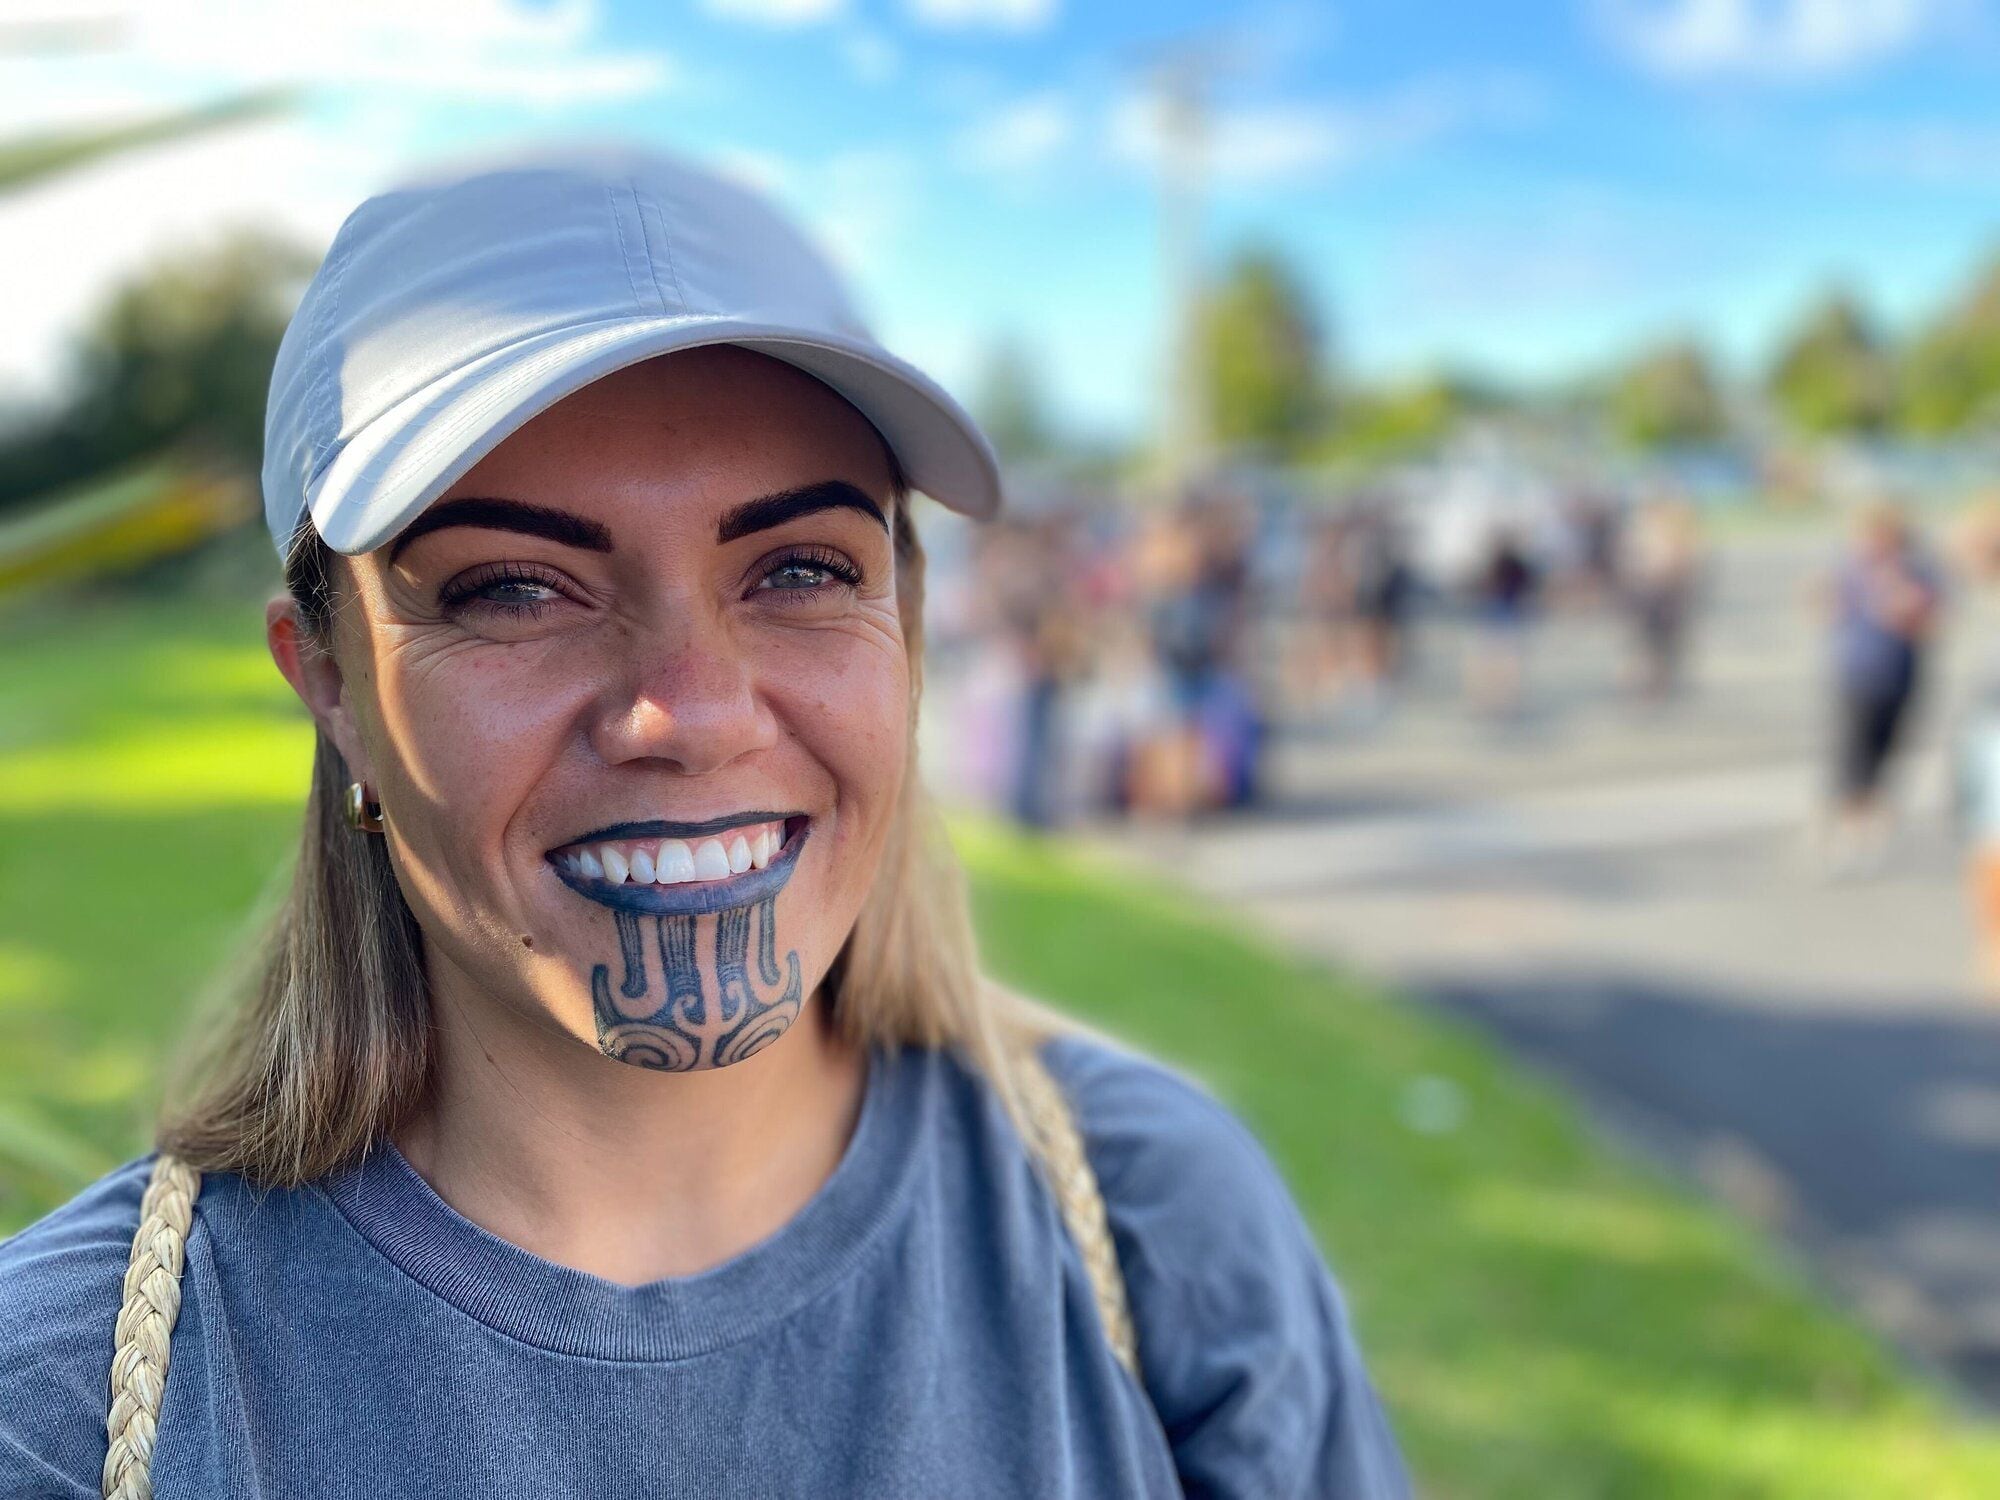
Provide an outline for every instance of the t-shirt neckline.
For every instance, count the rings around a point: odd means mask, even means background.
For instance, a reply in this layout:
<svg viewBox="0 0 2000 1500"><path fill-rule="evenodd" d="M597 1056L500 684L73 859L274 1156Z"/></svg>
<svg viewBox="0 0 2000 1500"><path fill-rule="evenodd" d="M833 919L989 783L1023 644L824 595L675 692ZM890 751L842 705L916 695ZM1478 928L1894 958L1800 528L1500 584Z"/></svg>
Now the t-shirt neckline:
<svg viewBox="0 0 2000 1500"><path fill-rule="evenodd" d="M662 1361L695 1357L738 1341L794 1311L849 1273L869 1244L904 1204L918 1156L912 1144L925 1136L918 1116L930 1107L934 1072L920 1049L871 1047L858 1118L836 1169L791 1220L760 1242L707 1271L631 1287L549 1261L475 1224L444 1201L385 1134L358 1164L317 1184L356 1231L404 1273L465 1314L504 1334L555 1353L624 1361Z"/></svg>

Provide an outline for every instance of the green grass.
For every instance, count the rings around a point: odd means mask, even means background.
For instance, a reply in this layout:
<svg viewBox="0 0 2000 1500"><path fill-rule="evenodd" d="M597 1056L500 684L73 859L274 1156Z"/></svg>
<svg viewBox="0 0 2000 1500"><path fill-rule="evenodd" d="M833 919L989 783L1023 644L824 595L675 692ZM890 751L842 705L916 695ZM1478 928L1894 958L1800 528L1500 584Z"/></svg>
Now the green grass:
<svg viewBox="0 0 2000 1500"><path fill-rule="evenodd" d="M1785 1263L1751 1234L1591 1140L1569 1108L1478 1041L1383 994L1265 948L1168 888L1102 867L1068 847L963 818L954 832L972 875L983 940L994 971L1197 1073L1250 1122L1278 1160L1344 1284L1375 1376L1428 1496L1579 1500L1589 1497L1918 1497L1933 1500L2000 1494L2000 1435L1961 1426L1848 1321L1814 1302ZM142 1145L158 1060L282 858L296 827L309 743L304 722L264 655L255 603L155 597L77 607L51 602L9 613L0 688L0 1231L21 1225ZM1441 1096L1459 1101L1458 1119L1421 1107Z"/></svg>

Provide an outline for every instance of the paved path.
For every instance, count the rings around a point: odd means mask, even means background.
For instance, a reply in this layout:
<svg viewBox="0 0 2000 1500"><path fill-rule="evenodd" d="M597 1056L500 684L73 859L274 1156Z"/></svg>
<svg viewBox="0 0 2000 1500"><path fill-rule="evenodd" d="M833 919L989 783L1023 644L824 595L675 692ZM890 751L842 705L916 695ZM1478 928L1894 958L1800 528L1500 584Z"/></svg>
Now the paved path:
<svg viewBox="0 0 2000 1500"><path fill-rule="evenodd" d="M1738 544L1721 557L1693 695L1670 710L1639 711L1615 693L1618 641L1607 622L1570 620L1547 630L1535 666L1534 712L1506 732L1473 722L1455 703L1455 639L1434 629L1411 697L1382 723L1288 734L1276 754L1278 801L1271 813L1189 829L1122 829L1101 837L1244 909L1287 940L1394 979L1479 1025L1575 1086L1598 1115L1799 1245L1831 1287L1920 1360L1949 1372L1973 1398L2000 1410L2000 1007L1980 996L1956 859L1943 816L1945 727L1996 620L1990 606L1964 603L1903 789L1913 817L1882 874L1865 882L1829 883L1805 854L1802 835L1822 777L1814 628L1801 596L1827 545L1794 539Z"/></svg>

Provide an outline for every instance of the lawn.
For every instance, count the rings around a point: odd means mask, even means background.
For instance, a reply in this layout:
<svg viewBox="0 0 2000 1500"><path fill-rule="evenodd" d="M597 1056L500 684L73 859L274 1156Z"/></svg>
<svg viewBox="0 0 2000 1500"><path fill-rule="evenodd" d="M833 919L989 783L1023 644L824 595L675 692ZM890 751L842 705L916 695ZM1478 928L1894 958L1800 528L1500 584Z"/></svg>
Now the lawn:
<svg viewBox="0 0 2000 1500"><path fill-rule="evenodd" d="M1816 1303L1792 1269L1754 1236L1591 1139L1567 1105L1486 1047L1389 996L1263 947L1168 887L972 817L954 831L973 878L983 943L995 971L1188 1068L1251 1122L1283 1169L1346 1288L1375 1374L1428 1496L1565 1500L1587 1497L1967 1497L2000 1494L2000 1433L1963 1426L1843 1317ZM92 603L15 601L0 626L0 1232L19 1226L142 1146L156 1062L270 881L295 830L309 739L263 649L256 602L235 592L212 600L173 594Z"/></svg>

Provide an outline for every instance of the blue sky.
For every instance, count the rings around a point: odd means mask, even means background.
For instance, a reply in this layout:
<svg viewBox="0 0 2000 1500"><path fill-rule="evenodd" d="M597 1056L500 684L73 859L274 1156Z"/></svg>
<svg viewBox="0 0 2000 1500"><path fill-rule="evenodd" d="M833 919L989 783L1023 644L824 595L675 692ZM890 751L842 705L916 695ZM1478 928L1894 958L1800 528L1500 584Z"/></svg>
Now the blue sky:
<svg viewBox="0 0 2000 1500"><path fill-rule="evenodd" d="M281 80L311 88L308 110L0 203L0 331L17 351L0 375L31 386L94 285L199 223L256 215L323 242L351 204L428 154L536 133L617 131L697 153L767 187L842 257L883 337L966 395L992 345L1010 337L1029 350L1073 425L1134 434L1158 411L1164 306L1150 66L1172 50L1212 65L1201 245L1212 261L1253 240L1281 247L1321 299L1340 362L1370 379L1450 366L1529 383L1583 374L1668 331L1702 333L1739 369L1753 368L1808 299L1835 279L1854 286L1894 329L1927 315L2000 246L2000 5L1990 0L1355 0L1340 4L1111 4L1066 0L552 0L292 0L261 27L214 0L0 0L0 20L113 16L113 42L0 57L0 129L101 118ZM20 264L37 257L58 286L24 298Z"/></svg>

